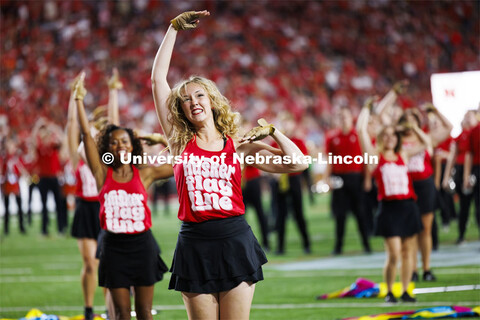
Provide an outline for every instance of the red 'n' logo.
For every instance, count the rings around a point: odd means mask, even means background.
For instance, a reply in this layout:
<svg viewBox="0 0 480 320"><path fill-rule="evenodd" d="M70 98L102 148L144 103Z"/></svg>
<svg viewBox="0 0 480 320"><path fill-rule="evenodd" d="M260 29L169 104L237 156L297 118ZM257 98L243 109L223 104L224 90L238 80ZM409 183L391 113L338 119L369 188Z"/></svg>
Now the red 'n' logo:
<svg viewBox="0 0 480 320"><path fill-rule="evenodd" d="M455 97L455 90L453 89L445 89L445 96L448 97Z"/></svg>

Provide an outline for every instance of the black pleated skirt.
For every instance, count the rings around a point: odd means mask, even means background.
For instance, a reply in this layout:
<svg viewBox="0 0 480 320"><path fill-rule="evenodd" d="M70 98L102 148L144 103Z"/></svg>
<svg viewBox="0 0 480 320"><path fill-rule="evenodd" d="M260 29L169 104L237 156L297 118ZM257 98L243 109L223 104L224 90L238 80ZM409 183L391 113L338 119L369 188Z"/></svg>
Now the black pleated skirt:
<svg viewBox="0 0 480 320"><path fill-rule="evenodd" d="M227 291L234 288L244 281L255 283L263 279L262 265L267 262L266 256L245 219L243 215L229 218L207 221L199 223L183 223L178 238L171 269L172 275L168 288L183 292L200 293L213 293Z"/></svg>
<svg viewBox="0 0 480 320"><path fill-rule="evenodd" d="M72 224L71 233L72 237L79 239L84 238L88 238L92 239L97 240L100 230L99 214L100 204L98 201L86 201L80 198L76 198L76 204L73 222Z"/></svg>
<svg viewBox="0 0 480 320"><path fill-rule="evenodd" d="M379 203L378 212L375 221L375 235L384 237L385 238L396 236L405 237L409 237L420 232L423 228L418 208L413 199L404 200L382 201Z"/></svg>
<svg viewBox="0 0 480 320"><path fill-rule="evenodd" d="M435 211L436 197L436 190L434 182L433 177L429 177L429 178L421 180L413 181L413 187L415 192L417 196L417 204L419 211L421 215L429 213Z"/></svg>
<svg viewBox="0 0 480 320"><path fill-rule="evenodd" d="M98 275L100 286L108 288L128 288L131 286L150 286L163 279L163 274L169 270L160 256L160 249L150 230L145 232L138 234L117 234L105 232L101 243L101 247L99 252L100 260Z"/></svg>

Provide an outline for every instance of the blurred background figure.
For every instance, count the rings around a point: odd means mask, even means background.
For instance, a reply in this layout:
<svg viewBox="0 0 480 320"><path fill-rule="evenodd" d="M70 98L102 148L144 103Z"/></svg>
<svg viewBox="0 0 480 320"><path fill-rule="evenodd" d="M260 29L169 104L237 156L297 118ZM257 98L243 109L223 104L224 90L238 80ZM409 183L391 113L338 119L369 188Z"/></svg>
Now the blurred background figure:
<svg viewBox="0 0 480 320"><path fill-rule="evenodd" d="M480 229L480 208L480 114L478 109L475 114L477 124L473 127L468 135L467 150L464 161L463 184L462 186L464 194L473 194L475 206L475 216ZM470 119L472 125L474 123L473 119Z"/></svg>
<svg viewBox="0 0 480 320"><path fill-rule="evenodd" d="M2 142L1 153L0 179L1 191L2 191L5 210L4 221L4 235L9 235L10 216L11 212L10 207L10 199L12 196L15 200L17 205L17 213L19 230L22 234L26 233L20 188L20 184L19 182L21 175L28 175L23 165L19 156L19 145L17 139L14 137L6 137Z"/></svg>
<svg viewBox="0 0 480 320"><path fill-rule="evenodd" d="M311 254L311 245L310 236L308 230L308 224L305 218L303 199L302 182L303 172L297 172L299 173L280 174L278 180L278 184L274 191L278 192L275 196L277 213L276 219L277 243L276 254L281 255L285 254L286 222L290 211L292 214L300 234L304 253ZM279 116L280 123L279 127L284 133L302 152L305 156L309 154L304 141L297 135L295 121L291 114L285 112ZM277 148L279 146L275 143L271 145Z"/></svg>
<svg viewBox="0 0 480 320"><path fill-rule="evenodd" d="M335 220L335 245L332 252L335 255L342 254L345 226L348 212L352 212L356 220L359 233L365 253L371 253L368 234L367 219L365 211L365 193L363 188L364 184L364 168L363 164L356 164L352 162L352 164L339 163L335 164L329 163L325 174L325 179L329 181L332 189L331 208L333 216ZM349 108L344 107L339 112L341 122L339 131L327 139L325 149L326 155L339 156L353 156L362 155L357 133L354 127L352 112ZM341 181L340 185L334 186L334 181Z"/></svg>
<svg viewBox="0 0 480 320"><path fill-rule="evenodd" d="M47 204L47 197L49 192L53 193L56 207L57 229L60 234L65 234L67 226L67 218L66 203L60 188L58 177L61 173L62 169L59 156L59 151L62 145L63 137L63 133L59 126L41 117L36 123L32 131L31 138L34 147L36 151L37 167L39 179L38 186L41 195L42 207L42 225L41 229L42 235L46 236L50 233L48 229L49 223L49 218Z"/></svg>
<svg viewBox="0 0 480 320"><path fill-rule="evenodd" d="M270 251L270 246L268 236L269 232L268 227L268 217L265 213L262 202L263 191L262 190L262 178L260 170L252 166L246 165L242 173L242 189L243 199L246 209L250 206L254 209L260 229L261 233L261 242L262 246L265 251Z"/></svg>
<svg viewBox="0 0 480 320"><path fill-rule="evenodd" d="M467 224L470 213L470 207L474 196L472 190L465 190L463 187L465 156L469 149L470 135L470 131L477 126L478 122L473 109L465 113L462 123L462 131L458 137L455 140L445 166L445 171L442 182L441 188L447 192L451 193L452 189L458 196L459 200L458 225L458 235L456 243L460 245L464 243L464 238ZM476 214L475 218L480 231L480 216Z"/></svg>

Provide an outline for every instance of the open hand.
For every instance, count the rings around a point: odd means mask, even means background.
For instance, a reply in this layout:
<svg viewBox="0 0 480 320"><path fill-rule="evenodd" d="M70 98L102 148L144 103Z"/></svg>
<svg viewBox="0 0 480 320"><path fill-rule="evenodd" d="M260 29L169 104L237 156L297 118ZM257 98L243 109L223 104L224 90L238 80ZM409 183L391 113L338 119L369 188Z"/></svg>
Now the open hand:
<svg viewBox="0 0 480 320"><path fill-rule="evenodd" d="M199 18L201 18L206 17L210 15L209 11L205 10L201 11L191 11L185 12L179 15L170 21L174 29L178 31L181 30L185 30L192 29L196 28L199 22Z"/></svg>
<svg viewBox="0 0 480 320"><path fill-rule="evenodd" d="M121 89L123 88L123 84L122 83L119 79L119 75L118 70L119 69L115 68L113 69L113 73L111 77L108 81L108 85L109 89Z"/></svg>
<svg viewBox="0 0 480 320"><path fill-rule="evenodd" d="M140 135L139 134L138 138L146 142L146 144L150 146L158 144L162 144L163 145L168 146L168 142L164 135L163 135L159 133L150 133L152 134Z"/></svg>
<svg viewBox="0 0 480 320"><path fill-rule="evenodd" d="M83 100L87 93L87 91L84 86L84 84L85 72L82 71L79 76L78 79L78 80L75 84L73 94L75 100Z"/></svg>
<svg viewBox="0 0 480 320"><path fill-rule="evenodd" d="M244 135L244 137L239 141L242 142L247 142L245 141L251 142L264 139L266 137L273 134L275 132L275 128L273 124L270 124L266 122L263 118L262 118L258 120L259 126L252 129Z"/></svg>

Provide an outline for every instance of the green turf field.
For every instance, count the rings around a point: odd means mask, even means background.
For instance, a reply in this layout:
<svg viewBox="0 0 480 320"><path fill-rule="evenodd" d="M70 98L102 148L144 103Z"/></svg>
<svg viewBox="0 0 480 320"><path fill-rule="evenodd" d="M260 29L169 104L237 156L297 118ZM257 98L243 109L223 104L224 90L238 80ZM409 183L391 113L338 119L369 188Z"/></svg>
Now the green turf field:
<svg viewBox="0 0 480 320"><path fill-rule="evenodd" d="M277 256L268 252L269 263L264 268L265 280L257 285L250 319L338 319L349 316L359 316L384 312L416 309L441 305L461 305L469 307L480 305L480 290L417 295L417 304L399 304L395 306L384 304L382 299L343 299L316 301L315 296L348 286L361 276L378 282L382 280L381 268L362 270L351 264L350 269L294 271L278 271L273 267L286 263L329 257L333 246L333 221L330 217L328 207L328 195L317 195L315 204L311 206L305 199L309 232L313 240L312 255L303 255L300 239L293 220L288 220L287 237L287 251L285 256ZM68 316L81 314L83 310L80 277L81 260L75 238L57 236L53 231L51 237L45 239L39 235L40 226L39 215L35 215L34 223L26 236L18 234L15 216L12 220L11 233L7 238L2 235L0 242L0 318L19 318L35 307L47 313ZM169 273L165 279L156 285L153 305L158 312L154 319L187 319L180 293L167 290ZM424 287L480 284L480 265L437 268L433 265L438 281L434 283L417 282L417 287ZM163 251L162 258L170 264L180 224L175 215L175 209L168 217L162 210L155 215L153 232ZM362 250L354 219L350 216L347 226L344 256L362 255ZM440 230L441 247L452 245L457 237L456 223L452 222L449 230ZM472 221L467 228L467 241L478 241L478 231ZM95 313L104 313L102 292L99 287L95 299ZM246 217L259 238L254 212L249 210ZM373 251L383 252L382 238L372 238ZM55 228L55 219L49 227L52 232ZM270 240L273 245L276 237L272 234Z"/></svg>

